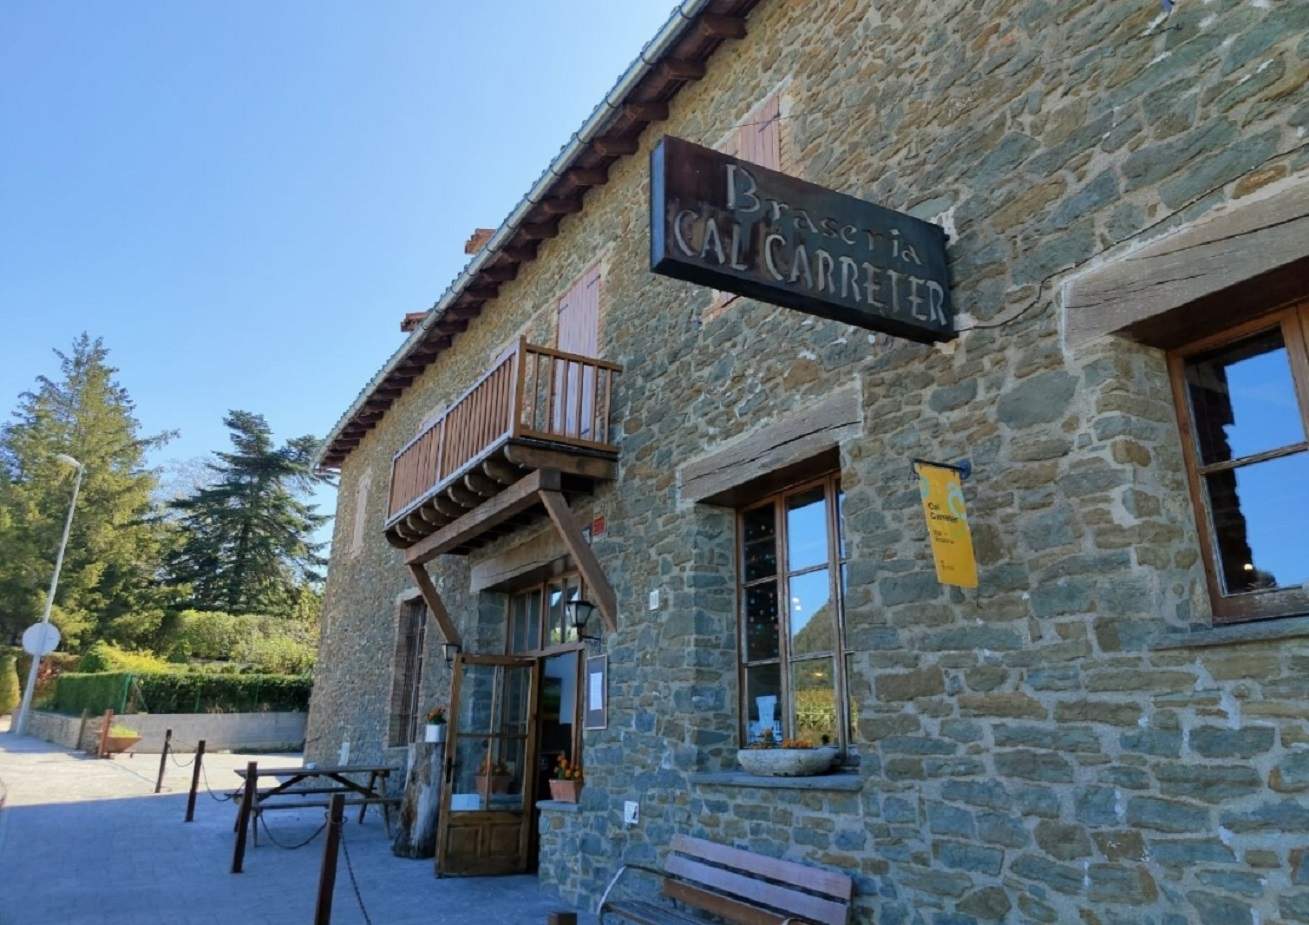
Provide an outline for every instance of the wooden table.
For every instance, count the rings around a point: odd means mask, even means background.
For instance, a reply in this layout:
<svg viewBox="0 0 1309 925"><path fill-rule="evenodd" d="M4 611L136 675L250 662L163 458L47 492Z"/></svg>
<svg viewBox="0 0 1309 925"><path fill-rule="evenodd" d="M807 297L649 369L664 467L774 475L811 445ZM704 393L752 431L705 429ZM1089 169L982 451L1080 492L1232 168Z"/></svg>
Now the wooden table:
<svg viewBox="0 0 1309 925"><path fill-rule="evenodd" d="M328 808L332 794L346 794L345 805L360 807L358 822L363 823L369 805L381 805L388 837L390 833L389 811L392 805L398 805L401 799L386 796L384 792L392 767L380 765L356 765L305 767L258 767L257 762L250 762L245 769L234 770L244 783L233 796L241 796L235 825L236 841L232 869L234 873L241 872L247 830L252 821L255 826L255 845L258 845L258 821L263 811L285 809ZM260 788L258 784L261 778L278 781L275 786ZM360 784L347 775L368 775L368 784Z"/></svg>

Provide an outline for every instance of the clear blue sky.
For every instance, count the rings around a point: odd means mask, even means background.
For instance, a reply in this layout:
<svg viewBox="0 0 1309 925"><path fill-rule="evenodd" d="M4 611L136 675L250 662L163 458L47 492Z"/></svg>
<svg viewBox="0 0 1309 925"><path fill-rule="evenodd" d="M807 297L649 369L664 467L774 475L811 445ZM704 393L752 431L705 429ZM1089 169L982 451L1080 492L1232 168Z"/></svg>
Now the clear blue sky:
<svg viewBox="0 0 1309 925"><path fill-rule="evenodd" d="M66 347L82 329L104 338L147 432L178 428L182 437L155 455L154 463L195 458L227 445L221 418L230 407L263 413L280 438L309 432L321 437L403 337L397 327L403 312L428 308L466 261L462 245L475 226L497 226L671 11L671 0L504 0L487 3L399 0L376 3L307 0L125 3L7 0L0 8L0 138L0 408L5 415L38 374L56 371L51 347Z"/></svg>

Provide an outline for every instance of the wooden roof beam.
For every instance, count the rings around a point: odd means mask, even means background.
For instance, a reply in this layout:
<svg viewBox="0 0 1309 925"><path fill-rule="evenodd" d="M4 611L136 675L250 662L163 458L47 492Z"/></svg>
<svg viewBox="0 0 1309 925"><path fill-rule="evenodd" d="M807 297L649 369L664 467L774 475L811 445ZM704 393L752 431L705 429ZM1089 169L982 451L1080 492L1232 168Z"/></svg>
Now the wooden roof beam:
<svg viewBox="0 0 1309 925"><path fill-rule="evenodd" d="M606 157L615 156L625 156L634 154L637 149L637 143L635 139L612 138L598 138L591 143L593 149L596 153Z"/></svg>
<svg viewBox="0 0 1309 925"><path fill-rule="evenodd" d="M737 17L708 13L700 15L697 25L698 30L705 36L718 39L740 39L745 37L747 33L745 20Z"/></svg>
<svg viewBox="0 0 1309 925"><path fill-rule="evenodd" d="M581 211L582 205L580 198L553 197L542 200L539 205L548 215L559 216L572 214Z"/></svg>
<svg viewBox="0 0 1309 925"><path fill-rule="evenodd" d="M531 240L541 240L556 237L558 233L557 222L546 222L542 223L525 223L520 226L520 232L527 238Z"/></svg>
<svg viewBox="0 0 1309 925"><path fill-rule="evenodd" d="M667 102L641 102L622 105L622 112L629 121L645 123L667 120L669 109Z"/></svg>
<svg viewBox="0 0 1309 925"><path fill-rule="evenodd" d="M594 169L588 168L575 168L567 172L566 177L576 188L588 188L602 185L606 183L608 178L608 170L601 168Z"/></svg>
<svg viewBox="0 0 1309 925"><path fill-rule="evenodd" d="M488 280L498 283L508 282L516 278L518 271L517 267L513 265L499 265L487 267L481 270L479 275Z"/></svg>
<svg viewBox="0 0 1309 925"><path fill-rule="evenodd" d="M659 76L666 81L694 81L704 78L706 71L705 62L695 60L670 58L662 62L658 68Z"/></svg>

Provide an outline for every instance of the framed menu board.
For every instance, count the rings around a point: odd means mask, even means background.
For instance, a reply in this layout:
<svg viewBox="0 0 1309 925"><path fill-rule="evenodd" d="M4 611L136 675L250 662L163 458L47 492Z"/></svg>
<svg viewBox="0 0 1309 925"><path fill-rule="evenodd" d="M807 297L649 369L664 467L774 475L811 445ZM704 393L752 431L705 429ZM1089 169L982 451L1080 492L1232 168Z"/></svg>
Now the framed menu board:
<svg viewBox="0 0 1309 925"><path fill-rule="evenodd" d="M605 729L607 724L607 655L588 656L586 660L585 683L586 698L585 703L584 729Z"/></svg>

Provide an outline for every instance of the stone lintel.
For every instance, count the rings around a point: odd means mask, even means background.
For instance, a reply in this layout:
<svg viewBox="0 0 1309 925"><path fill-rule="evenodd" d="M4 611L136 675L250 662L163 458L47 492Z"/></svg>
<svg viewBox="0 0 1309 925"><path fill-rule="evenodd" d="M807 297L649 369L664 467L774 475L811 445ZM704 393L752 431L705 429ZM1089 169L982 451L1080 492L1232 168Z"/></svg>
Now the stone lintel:
<svg viewBox="0 0 1309 925"><path fill-rule="evenodd" d="M1215 209L1172 232L1072 276L1063 287L1064 330L1067 345L1074 349L1107 334L1123 333L1155 346L1170 347L1204 336L1208 314L1218 315L1227 326L1236 320L1230 296L1211 312L1203 300L1309 259L1309 179L1308 175L1269 187L1257 194ZM1267 300L1268 292L1288 288L1276 281L1259 283L1263 311L1276 306ZM1297 269L1300 293L1304 292L1304 277Z"/></svg>

